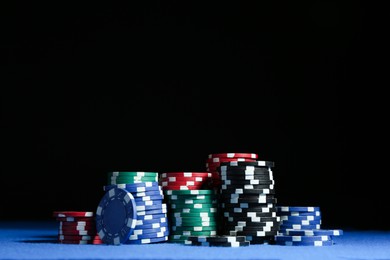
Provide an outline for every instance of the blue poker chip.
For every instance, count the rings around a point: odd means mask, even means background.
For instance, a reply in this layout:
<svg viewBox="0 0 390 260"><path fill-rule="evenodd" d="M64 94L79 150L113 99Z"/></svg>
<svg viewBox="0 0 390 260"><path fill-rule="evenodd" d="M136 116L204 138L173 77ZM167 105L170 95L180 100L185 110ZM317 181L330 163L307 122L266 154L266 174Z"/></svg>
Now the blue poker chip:
<svg viewBox="0 0 390 260"><path fill-rule="evenodd" d="M164 198L164 196L162 194L150 196L141 196L135 197L133 193L133 197L134 196L136 202L149 201L159 200L163 200Z"/></svg>
<svg viewBox="0 0 390 260"><path fill-rule="evenodd" d="M163 203L164 202L160 199L158 200L150 200L144 201L140 200L136 200L136 205L139 206L154 206L159 205L160 207Z"/></svg>
<svg viewBox="0 0 390 260"><path fill-rule="evenodd" d="M293 225L297 224L304 225L317 225L322 224L321 222L323 221L319 220L282 220L281 219L280 224L287 225Z"/></svg>
<svg viewBox="0 0 390 260"><path fill-rule="evenodd" d="M274 244L277 245L294 246L330 246L334 244L333 240L329 240L327 241L307 241L303 242L293 241L275 241Z"/></svg>
<svg viewBox="0 0 390 260"><path fill-rule="evenodd" d="M169 230L161 232L155 232L139 235L131 235L128 240L133 240L150 239L164 237L169 235Z"/></svg>
<svg viewBox="0 0 390 260"><path fill-rule="evenodd" d="M283 221L306 221L321 220L321 216L311 216L313 215L305 216L294 216L282 215L284 216L280 216L280 220Z"/></svg>
<svg viewBox="0 0 390 260"><path fill-rule="evenodd" d="M140 198L146 197L149 196L162 196L164 198L163 190L162 190L160 186L158 189L150 190L149 189L143 192L132 192L132 196L133 195L135 199Z"/></svg>
<svg viewBox="0 0 390 260"><path fill-rule="evenodd" d="M321 212L320 211L308 212L297 212L293 211L289 212L281 212L279 210L277 214L280 216L321 216Z"/></svg>
<svg viewBox="0 0 390 260"><path fill-rule="evenodd" d="M143 220L137 219L137 226L150 224L159 223L166 223L168 222L168 218L165 216L161 218L151 219Z"/></svg>
<svg viewBox="0 0 390 260"><path fill-rule="evenodd" d="M328 241L332 240L332 237L328 235L307 236L285 235L277 235L273 238L277 241L284 241L303 242L324 241Z"/></svg>
<svg viewBox="0 0 390 260"><path fill-rule="evenodd" d="M141 220L142 221L157 219L166 218L167 216L167 214L163 213L159 213L153 214L155 213L150 214L146 214L140 215L138 211L137 213L137 221Z"/></svg>
<svg viewBox="0 0 390 260"><path fill-rule="evenodd" d="M343 235L343 230L339 229L322 229L304 230L286 229L285 232L286 235L299 236L318 236L322 235L335 236L339 236Z"/></svg>
<svg viewBox="0 0 390 260"><path fill-rule="evenodd" d="M164 227L168 227L168 222L164 222L162 223L156 223L140 225L136 225L135 229L154 229Z"/></svg>
<svg viewBox="0 0 390 260"><path fill-rule="evenodd" d="M166 232L169 229L168 226L161 226L163 227L155 228L141 229L137 229L133 230L132 236L133 235L138 235L136 236L140 235L152 233Z"/></svg>
<svg viewBox="0 0 390 260"><path fill-rule="evenodd" d="M126 244L144 244L159 243L168 241L168 236L163 236L165 237L149 238L142 239L136 240L128 240L127 239Z"/></svg>
<svg viewBox="0 0 390 260"><path fill-rule="evenodd" d="M131 193L119 188L114 188L107 191L101 199L96 210L96 226L98 235L105 244L119 245L127 241L136 226L137 214L135 201Z"/></svg>
<svg viewBox="0 0 390 260"><path fill-rule="evenodd" d="M292 229L305 230L320 229L321 224L313 225L308 225L294 224L290 225L284 224L280 224L280 230Z"/></svg>
<svg viewBox="0 0 390 260"><path fill-rule="evenodd" d="M113 188L121 188L127 190L127 191L132 193L135 192L135 193L148 191L157 190L161 190L161 187L159 186L159 182L143 182L139 183L123 184L119 184L107 185L102 188L106 191L109 190Z"/></svg>
<svg viewBox="0 0 390 260"><path fill-rule="evenodd" d="M141 211L137 211L137 217L145 215L163 214L165 214L167 213L167 208L162 208L158 209L152 210Z"/></svg>
<svg viewBox="0 0 390 260"><path fill-rule="evenodd" d="M159 203L161 204L153 205L147 206L149 205L144 206L140 206L136 205L136 208L137 212L142 211L160 210L165 210L163 209L167 210L167 204L165 203Z"/></svg>
<svg viewBox="0 0 390 260"><path fill-rule="evenodd" d="M277 206L276 208L278 212L311 212L320 211L320 207L316 206L312 207L314 206Z"/></svg>

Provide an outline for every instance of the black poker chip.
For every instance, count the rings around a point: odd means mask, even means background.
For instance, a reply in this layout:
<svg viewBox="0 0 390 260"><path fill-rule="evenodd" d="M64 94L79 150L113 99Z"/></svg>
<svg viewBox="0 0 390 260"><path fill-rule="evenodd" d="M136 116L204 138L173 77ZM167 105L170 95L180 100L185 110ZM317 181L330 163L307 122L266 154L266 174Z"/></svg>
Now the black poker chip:
<svg viewBox="0 0 390 260"><path fill-rule="evenodd" d="M254 162L242 161L233 161L229 162L221 162L220 165L221 165L220 167L224 166L245 167L251 166L254 167L273 167L275 166L274 162L270 161L258 161Z"/></svg>
<svg viewBox="0 0 390 260"><path fill-rule="evenodd" d="M249 241L251 245L256 244L269 244L271 245L275 244L275 239L273 235L271 236L266 236L262 237L256 236L245 236L247 241Z"/></svg>
<svg viewBox="0 0 390 260"><path fill-rule="evenodd" d="M271 208L270 207L269 212L249 212L242 214L244 213L237 213L225 211L223 213L224 218L225 217L232 217L236 219L243 218L250 218L275 217L277 216L277 213L275 208Z"/></svg>
<svg viewBox="0 0 390 260"><path fill-rule="evenodd" d="M248 182L262 181L269 180L273 180L275 179L271 176L267 175L250 175L238 174L226 175L222 174L220 175L221 181L222 183L226 183L228 181L235 182L250 181Z"/></svg>
<svg viewBox="0 0 390 260"><path fill-rule="evenodd" d="M227 185L234 186L238 186L255 185L274 185L276 181L272 180L236 180L238 179L224 180L222 178L222 185L224 185L229 186Z"/></svg>
<svg viewBox="0 0 390 260"><path fill-rule="evenodd" d="M242 223L246 226L250 226L252 225L256 226L259 224L266 222L279 222L280 224L280 218L278 217L258 217L258 219L246 217L235 217L237 218L231 217L223 217L224 221L228 222L237 223Z"/></svg>
<svg viewBox="0 0 390 260"><path fill-rule="evenodd" d="M230 231L224 230L223 233L224 235L239 236L252 236L263 237L274 236L278 234L278 231L275 230L271 231Z"/></svg>
<svg viewBox="0 0 390 260"><path fill-rule="evenodd" d="M261 194L274 194L276 193L274 187L270 187L258 189L244 189L240 187L241 188L227 188L222 190L221 188L220 193L223 194Z"/></svg>
<svg viewBox="0 0 390 260"><path fill-rule="evenodd" d="M240 205L244 205L249 204L249 206L261 206L267 204L276 203L274 202L278 200L275 198L271 198L262 197L258 198L250 198L252 199L246 198L235 198L231 199L221 200L221 206L224 207L240 207ZM231 205L229 206L223 206L225 205ZM244 206L242 207L246 207L248 206Z"/></svg>
<svg viewBox="0 0 390 260"><path fill-rule="evenodd" d="M269 184L251 185L226 185L222 184L221 187L221 191L227 190L232 191L235 189L252 190L269 189L274 189L274 185L273 184Z"/></svg>
<svg viewBox="0 0 390 260"><path fill-rule="evenodd" d="M203 242L220 243L239 242L244 242L246 241L246 237L244 236L188 236L187 240L189 240L195 242Z"/></svg>
<svg viewBox="0 0 390 260"><path fill-rule="evenodd" d="M232 200L220 203L221 208L239 208L246 209L262 207L267 207L272 208L273 206L277 201L277 199L275 198L266 198L265 197L264 202L258 203L260 202L238 202L236 203L232 202Z"/></svg>
<svg viewBox="0 0 390 260"><path fill-rule="evenodd" d="M220 173L227 173L238 174L236 173L243 174L247 173L249 174L253 174L251 173L258 174L268 175L272 174L272 170L271 172L268 168L264 168L254 167L253 169L245 167L233 166L226 166L221 168L221 166L219 167Z"/></svg>
<svg viewBox="0 0 390 260"><path fill-rule="evenodd" d="M185 242L186 245L201 246L220 247L240 247L249 246L250 244L250 242L249 241L239 242L228 242L224 243L214 242L195 242L187 240Z"/></svg>

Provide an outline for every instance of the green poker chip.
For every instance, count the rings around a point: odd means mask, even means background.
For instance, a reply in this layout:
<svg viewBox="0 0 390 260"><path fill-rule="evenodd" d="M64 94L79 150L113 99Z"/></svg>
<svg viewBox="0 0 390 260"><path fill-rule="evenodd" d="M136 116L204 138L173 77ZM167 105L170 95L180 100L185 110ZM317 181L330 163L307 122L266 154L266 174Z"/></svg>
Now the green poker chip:
<svg viewBox="0 0 390 260"><path fill-rule="evenodd" d="M116 172L110 172L107 174L109 178L114 177L158 177L158 173L156 172L136 172L118 171Z"/></svg>
<svg viewBox="0 0 390 260"><path fill-rule="evenodd" d="M213 190L164 190L164 193L167 195L210 195L217 194L217 191Z"/></svg>

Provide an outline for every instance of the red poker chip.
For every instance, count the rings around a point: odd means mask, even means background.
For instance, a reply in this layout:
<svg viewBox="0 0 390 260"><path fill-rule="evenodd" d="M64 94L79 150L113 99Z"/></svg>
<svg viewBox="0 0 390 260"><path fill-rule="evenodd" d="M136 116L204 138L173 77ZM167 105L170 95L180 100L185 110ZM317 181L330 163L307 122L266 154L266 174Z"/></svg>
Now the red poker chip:
<svg viewBox="0 0 390 260"><path fill-rule="evenodd" d="M183 183L178 183L176 184L169 184L163 185L165 184L160 185L164 188L179 187L186 187L196 189L201 189L203 186L207 184L208 183L193 184L195 185ZM181 188L184 189L186 188Z"/></svg>
<svg viewBox="0 0 390 260"><path fill-rule="evenodd" d="M169 186L171 185L180 186L184 185L189 186L197 186L201 185L200 186L207 182L208 181L200 181L202 182L196 181L180 181L170 182L162 181L161 184L161 186Z"/></svg>
<svg viewBox="0 0 390 260"><path fill-rule="evenodd" d="M209 180L212 176L211 172L209 177L170 177L161 178L160 182L165 182L188 181L201 182Z"/></svg>
<svg viewBox="0 0 390 260"><path fill-rule="evenodd" d="M203 185L201 186L203 187L193 186L183 186L171 185L169 186L162 186L163 190L196 190L205 189L205 187L202 186L205 186L207 185ZM208 185L206 186L208 187Z"/></svg>
<svg viewBox="0 0 390 260"><path fill-rule="evenodd" d="M71 222L88 221L95 221L95 218L93 217L57 217L56 219L57 221L66 222Z"/></svg>
<svg viewBox="0 0 390 260"><path fill-rule="evenodd" d="M87 232L95 232L96 234L96 227L90 227L86 228L82 227L72 228L68 228L60 227L58 230L62 232L82 232L80 231Z"/></svg>
<svg viewBox="0 0 390 260"><path fill-rule="evenodd" d="M64 222L60 221L59 224L61 226L87 226L96 225L96 222L94 221L85 221L69 222Z"/></svg>
<svg viewBox="0 0 390 260"><path fill-rule="evenodd" d="M210 176L210 172L166 172L159 175L163 178L168 177L206 177Z"/></svg>
<svg viewBox="0 0 390 260"><path fill-rule="evenodd" d="M92 241L90 240L59 240L57 241L61 244L92 244Z"/></svg>
<svg viewBox="0 0 390 260"><path fill-rule="evenodd" d="M215 154L210 154L209 153L208 158L245 158L254 159L258 159L258 154L252 153L213 153Z"/></svg>
<svg viewBox="0 0 390 260"><path fill-rule="evenodd" d="M58 235L58 239L61 240L92 240L93 238L93 236L87 235Z"/></svg>
<svg viewBox="0 0 390 260"><path fill-rule="evenodd" d="M66 230L95 230L96 228L96 226L95 225L81 226L61 226L60 224L59 229Z"/></svg>
<svg viewBox="0 0 390 260"><path fill-rule="evenodd" d="M66 222L66 221L64 222L60 221L59 224L61 226L89 226L96 225L96 222L94 221L84 221Z"/></svg>
<svg viewBox="0 0 390 260"><path fill-rule="evenodd" d="M256 159L242 158L210 158L212 159L208 159L207 158L206 163L213 163L230 162L234 161L249 162L254 162L258 161Z"/></svg>
<svg viewBox="0 0 390 260"><path fill-rule="evenodd" d="M87 235L92 236L96 234L96 230L62 230L60 229L58 233L60 235Z"/></svg>
<svg viewBox="0 0 390 260"><path fill-rule="evenodd" d="M54 211L53 214L53 216L58 218L59 217L94 217L94 212L90 211Z"/></svg>

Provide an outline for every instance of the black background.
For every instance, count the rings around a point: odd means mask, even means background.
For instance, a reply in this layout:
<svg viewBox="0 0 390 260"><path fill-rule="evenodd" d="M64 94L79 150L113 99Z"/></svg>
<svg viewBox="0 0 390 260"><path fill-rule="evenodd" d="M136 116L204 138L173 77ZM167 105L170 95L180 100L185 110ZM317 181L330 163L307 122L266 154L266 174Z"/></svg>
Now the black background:
<svg viewBox="0 0 390 260"><path fill-rule="evenodd" d="M102 195L107 171L121 170L138 171L205 171L205 161L209 153L230 152L250 152L259 154L260 159L275 162L274 173L279 204L320 206L323 213L323 227L336 228L380 229L390 228L384 212L389 206L383 200L380 187L385 186L374 169L376 162L368 158L374 152L366 148L375 137L367 136L372 126L364 117L373 102L366 96L372 82L372 61L381 45L371 44L374 35L365 5L354 1L328 1L296 2L283 5L273 2L252 4L241 2L217 4L178 1L167 3L120 3L85 5L61 5L57 3L32 4L2 8L2 62L3 78L1 120L2 142L2 194L0 219L51 219L54 210L95 210Z"/></svg>

